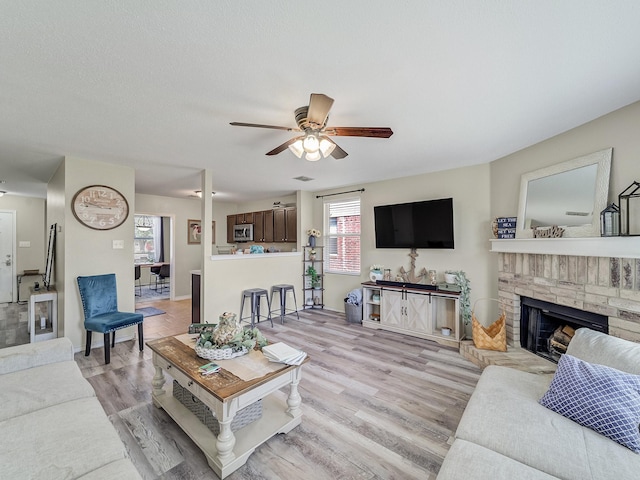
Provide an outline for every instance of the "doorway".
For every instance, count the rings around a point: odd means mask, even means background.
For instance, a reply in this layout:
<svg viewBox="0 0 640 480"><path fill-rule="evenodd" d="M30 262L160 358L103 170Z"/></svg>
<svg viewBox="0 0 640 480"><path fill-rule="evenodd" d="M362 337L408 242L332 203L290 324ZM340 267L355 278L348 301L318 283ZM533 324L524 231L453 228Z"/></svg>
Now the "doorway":
<svg viewBox="0 0 640 480"><path fill-rule="evenodd" d="M153 214L146 214L136 213L134 217L134 262L136 273L136 294L135 299L136 303L158 300L167 300L174 298L172 273L173 268L172 221L172 217Z"/></svg>
<svg viewBox="0 0 640 480"><path fill-rule="evenodd" d="M0 303L8 303L13 302L15 297L14 280L16 277L15 256L16 258L15 231L16 223L15 225L16 211L0 210Z"/></svg>

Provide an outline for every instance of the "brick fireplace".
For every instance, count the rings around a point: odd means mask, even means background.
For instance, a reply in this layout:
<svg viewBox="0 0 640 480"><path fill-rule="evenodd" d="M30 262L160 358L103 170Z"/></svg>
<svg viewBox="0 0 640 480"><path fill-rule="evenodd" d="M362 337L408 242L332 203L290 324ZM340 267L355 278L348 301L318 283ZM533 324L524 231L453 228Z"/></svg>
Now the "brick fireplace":
<svg viewBox="0 0 640 480"><path fill-rule="evenodd" d="M510 346L520 346L520 327L521 297L527 297L604 315L608 318L610 335L634 341L640 342L640 258L573 255L548 253L518 253L501 251L498 255L498 294L505 304L507 329L507 341ZM606 253L606 249L598 249L598 253ZM499 251L494 243L493 251ZM640 255L640 249L635 254Z"/></svg>

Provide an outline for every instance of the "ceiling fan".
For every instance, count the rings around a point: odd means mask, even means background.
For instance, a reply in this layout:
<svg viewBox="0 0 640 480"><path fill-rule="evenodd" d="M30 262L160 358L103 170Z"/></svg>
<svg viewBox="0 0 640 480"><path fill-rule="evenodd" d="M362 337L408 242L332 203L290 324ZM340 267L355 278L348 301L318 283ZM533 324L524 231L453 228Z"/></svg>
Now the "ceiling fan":
<svg viewBox="0 0 640 480"><path fill-rule="evenodd" d="M325 95L311 93L309 105L301 107L295 110L295 117L298 128L238 122L229 123L234 126L265 128L299 132L303 132L303 135L297 136L266 153L266 155L277 155L288 148L300 159L304 154L306 160L315 161L330 155L337 159L341 159L349 155L333 141L329 136L348 136L388 138L394 133L390 128L382 127L326 127L329 112L335 100Z"/></svg>

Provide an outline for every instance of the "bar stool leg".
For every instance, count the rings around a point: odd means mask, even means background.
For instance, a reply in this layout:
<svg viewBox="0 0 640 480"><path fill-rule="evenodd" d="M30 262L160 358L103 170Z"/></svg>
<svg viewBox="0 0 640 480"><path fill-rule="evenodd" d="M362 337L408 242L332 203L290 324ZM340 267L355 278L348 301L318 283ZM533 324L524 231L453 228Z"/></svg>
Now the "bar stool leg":
<svg viewBox="0 0 640 480"><path fill-rule="evenodd" d="M239 322L242 323L244 307L245 298L244 291L241 295L241 305L240 314L240 318Z"/></svg>
<svg viewBox="0 0 640 480"><path fill-rule="evenodd" d="M281 324L284 324L284 317L286 314L285 310L286 306L286 291L285 289L281 289L279 290L280 298L280 306L281 312L280 314Z"/></svg>
<svg viewBox="0 0 640 480"><path fill-rule="evenodd" d="M252 292L251 297L252 302L251 309L251 329L255 328L255 327L256 311L258 315L258 322L259 320L259 296Z"/></svg>
<svg viewBox="0 0 640 480"><path fill-rule="evenodd" d="M293 294L294 303L296 315L297 315L297 319L299 320L299 317L297 303L295 291L295 288L292 288L291 290Z"/></svg>

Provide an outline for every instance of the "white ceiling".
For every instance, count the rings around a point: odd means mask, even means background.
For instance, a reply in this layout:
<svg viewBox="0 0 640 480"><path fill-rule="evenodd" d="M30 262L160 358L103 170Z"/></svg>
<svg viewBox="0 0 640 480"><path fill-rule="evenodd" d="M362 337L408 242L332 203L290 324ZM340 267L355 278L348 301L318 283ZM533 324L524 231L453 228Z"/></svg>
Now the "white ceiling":
<svg viewBox="0 0 640 480"><path fill-rule="evenodd" d="M485 0L325 1L318 3L294 1L198 1L0 0L0 169L1 189L18 195L45 196L47 183L63 156L134 166L137 192L186 198L200 187L199 170L212 169L217 199L235 201L275 197L299 190L318 190L488 162L567 130L640 99L640 2L633 0ZM333 137L350 155L342 160L303 161L288 151L269 158L264 154L293 136L290 132L229 126L230 121L295 126L294 109L307 104L311 93L324 93L335 99L328 125L391 127L395 134L389 139ZM304 184L292 178L302 175L315 179Z"/></svg>

